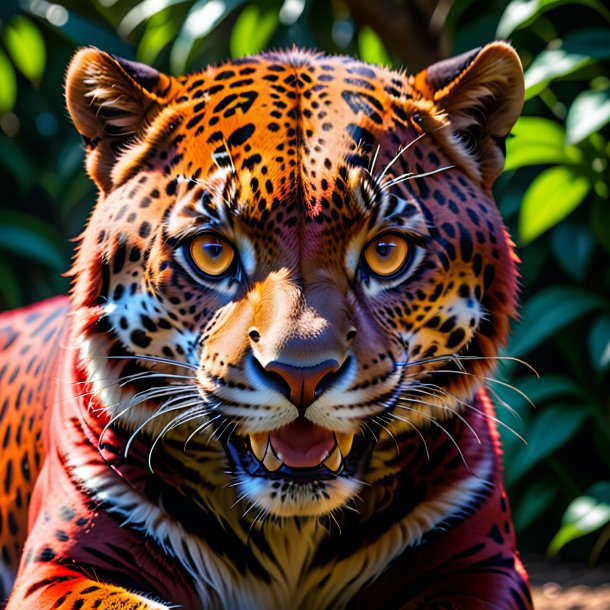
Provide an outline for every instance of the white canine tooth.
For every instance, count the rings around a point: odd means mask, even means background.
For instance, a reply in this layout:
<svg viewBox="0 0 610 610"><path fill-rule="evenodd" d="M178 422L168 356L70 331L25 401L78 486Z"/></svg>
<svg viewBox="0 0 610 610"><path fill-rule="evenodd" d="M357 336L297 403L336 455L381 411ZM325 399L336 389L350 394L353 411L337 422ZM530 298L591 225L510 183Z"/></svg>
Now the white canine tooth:
<svg viewBox="0 0 610 610"><path fill-rule="evenodd" d="M335 436L338 446L343 457L345 457L350 453L352 446L354 437L354 433L346 433L336 432Z"/></svg>
<svg viewBox="0 0 610 610"><path fill-rule="evenodd" d="M262 433L253 433L249 435L251 448L253 453L259 461L263 461L263 459L267 451L269 440L269 435L266 431Z"/></svg>
<svg viewBox="0 0 610 610"><path fill-rule="evenodd" d="M332 452L323 462L324 465L332 471L334 472L338 471L342 463L342 458L341 453L338 446L336 446Z"/></svg>
<svg viewBox="0 0 610 610"><path fill-rule="evenodd" d="M263 465L271 472L278 470L283 464L282 460L277 457L274 452L270 447L266 453L263 460Z"/></svg>

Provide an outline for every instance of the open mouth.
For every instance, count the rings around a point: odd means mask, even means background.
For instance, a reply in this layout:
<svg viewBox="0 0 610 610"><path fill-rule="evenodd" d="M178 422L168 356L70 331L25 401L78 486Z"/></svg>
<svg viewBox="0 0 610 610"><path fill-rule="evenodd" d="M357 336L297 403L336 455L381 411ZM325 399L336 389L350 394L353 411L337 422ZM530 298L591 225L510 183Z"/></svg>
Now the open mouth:
<svg viewBox="0 0 610 610"><path fill-rule="evenodd" d="M251 476L272 479L287 479L297 482L306 482L333 479L339 476L354 476L362 472L367 462L375 442L373 435L361 435L333 432L311 422L302 416L290 423L270 432L256 433L245 436L232 435L226 442L227 453L232 461Z"/></svg>

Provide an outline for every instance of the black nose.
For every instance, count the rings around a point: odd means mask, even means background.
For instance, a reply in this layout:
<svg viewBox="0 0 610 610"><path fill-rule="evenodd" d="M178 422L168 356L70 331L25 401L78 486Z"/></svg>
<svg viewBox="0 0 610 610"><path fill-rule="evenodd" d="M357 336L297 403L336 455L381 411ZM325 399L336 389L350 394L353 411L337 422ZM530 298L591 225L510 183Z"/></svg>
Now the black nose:
<svg viewBox="0 0 610 610"><path fill-rule="evenodd" d="M268 363L264 370L280 378L286 388L285 394L301 413L320 395L327 385L327 381L335 375L340 367L336 360L330 359L312 367L298 367L275 361Z"/></svg>

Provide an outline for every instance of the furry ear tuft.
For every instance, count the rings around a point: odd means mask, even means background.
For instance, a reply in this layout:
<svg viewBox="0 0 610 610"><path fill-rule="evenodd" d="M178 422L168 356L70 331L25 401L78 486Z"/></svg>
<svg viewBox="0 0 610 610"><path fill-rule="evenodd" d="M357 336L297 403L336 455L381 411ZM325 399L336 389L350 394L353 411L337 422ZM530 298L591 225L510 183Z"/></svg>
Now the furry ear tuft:
<svg viewBox="0 0 610 610"><path fill-rule="evenodd" d="M112 187L111 169L124 144L138 135L160 110L163 103L167 100L172 87L172 79L149 66L109 55L94 48L84 48L77 52L71 62L67 72L65 89L67 108L77 129L85 141L88 153L87 164L88 172L102 190L107 191Z"/></svg>
<svg viewBox="0 0 610 610"><path fill-rule="evenodd" d="M414 77L413 86L447 114L454 144L458 147L458 155L470 160L470 169L485 187L489 187L503 168L505 159L504 141L521 112L524 99L524 84L522 67L518 55L508 43L498 41L430 66Z"/></svg>

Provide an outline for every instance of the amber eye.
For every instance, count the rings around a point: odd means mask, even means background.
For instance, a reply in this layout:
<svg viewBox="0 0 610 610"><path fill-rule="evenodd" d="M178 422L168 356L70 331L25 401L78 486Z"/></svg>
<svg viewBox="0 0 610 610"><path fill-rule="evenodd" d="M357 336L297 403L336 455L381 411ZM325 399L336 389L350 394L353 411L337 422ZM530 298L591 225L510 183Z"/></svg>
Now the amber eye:
<svg viewBox="0 0 610 610"><path fill-rule="evenodd" d="M377 237L367 245L364 251L364 259L370 271L379 276L385 277L389 277L401 270L410 257L411 249L409 243L403 236L393 233L387 233Z"/></svg>
<svg viewBox="0 0 610 610"><path fill-rule="evenodd" d="M219 236L212 234L203 234L194 238L190 244L190 253L192 261L199 270L205 274L212 277L217 277L221 276L229 270L235 258L235 250L231 244Z"/></svg>

